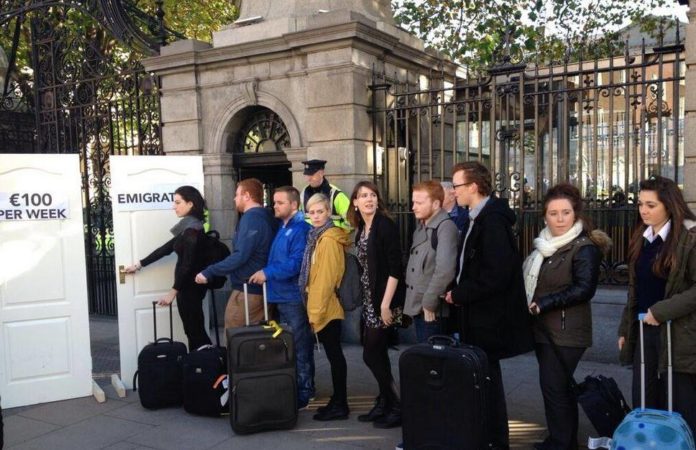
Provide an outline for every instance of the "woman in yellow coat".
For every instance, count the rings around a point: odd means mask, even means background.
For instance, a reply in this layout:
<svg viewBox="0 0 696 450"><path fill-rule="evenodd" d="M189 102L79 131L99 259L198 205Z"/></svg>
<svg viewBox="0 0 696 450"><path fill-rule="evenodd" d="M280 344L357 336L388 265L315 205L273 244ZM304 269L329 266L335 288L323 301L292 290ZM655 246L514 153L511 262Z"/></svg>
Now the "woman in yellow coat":
<svg viewBox="0 0 696 450"><path fill-rule="evenodd" d="M331 367L333 394L328 404L317 409L314 419L322 421L348 419L349 414L347 399L347 368L341 345L341 322L345 316L336 293L342 279L345 267L344 256L345 248L350 245L349 234L343 229L335 226L330 219L331 211L329 200L324 194L315 194L307 202L306 211L314 228L309 233L299 279L301 291L305 293L307 304L307 311L310 325L323 345Z"/></svg>

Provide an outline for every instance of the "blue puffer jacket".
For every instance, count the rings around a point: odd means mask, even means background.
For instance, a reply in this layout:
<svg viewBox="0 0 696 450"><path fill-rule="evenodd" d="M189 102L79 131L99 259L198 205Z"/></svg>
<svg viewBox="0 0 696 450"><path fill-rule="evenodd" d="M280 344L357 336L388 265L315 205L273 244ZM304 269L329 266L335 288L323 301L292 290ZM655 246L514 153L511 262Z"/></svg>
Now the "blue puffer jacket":
<svg viewBox="0 0 696 450"><path fill-rule="evenodd" d="M244 283L250 276L265 266L268 260L269 250L278 225L276 220L267 208L255 207L246 211L241 217L238 228L232 242L232 254L221 261L206 268L202 273L207 279L213 276L229 276L230 281L233 289L242 291ZM262 286L249 284L249 293L256 294L262 294Z"/></svg>
<svg viewBox="0 0 696 450"><path fill-rule="evenodd" d="M267 265L263 270L267 280L267 297L269 303L301 302L302 299L298 285L298 278L307 241L307 236L311 226L305 220L304 214L298 211L288 222L279 229L272 244Z"/></svg>

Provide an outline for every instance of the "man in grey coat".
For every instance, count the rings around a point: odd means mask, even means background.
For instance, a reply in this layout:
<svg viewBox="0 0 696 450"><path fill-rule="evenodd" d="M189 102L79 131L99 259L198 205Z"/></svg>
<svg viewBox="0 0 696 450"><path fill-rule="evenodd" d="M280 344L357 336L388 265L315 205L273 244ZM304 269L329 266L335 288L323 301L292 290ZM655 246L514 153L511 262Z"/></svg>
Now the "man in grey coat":
<svg viewBox="0 0 696 450"><path fill-rule="evenodd" d="M457 251L458 231L454 222L442 208L445 193L439 182L430 180L414 185L412 195L413 209L417 222L417 227L414 232L406 274L406 294L404 312L413 317L418 342L426 342L430 336L443 332L442 316L442 298L455 275Z"/></svg>

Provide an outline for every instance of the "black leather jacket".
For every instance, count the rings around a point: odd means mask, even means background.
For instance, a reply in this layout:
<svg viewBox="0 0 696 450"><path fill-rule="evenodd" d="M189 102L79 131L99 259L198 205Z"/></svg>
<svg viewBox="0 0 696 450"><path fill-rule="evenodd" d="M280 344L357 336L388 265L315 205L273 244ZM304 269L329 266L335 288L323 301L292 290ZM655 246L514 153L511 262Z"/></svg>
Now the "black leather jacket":
<svg viewBox="0 0 696 450"><path fill-rule="evenodd" d="M545 259L541 267L533 301L539 306L541 319L549 330L555 343L560 346L579 347L590 347L592 343L592 318L590 301L594 295L597 287L602 253L599 247L584 232L574 240L558 250L554 255ZM535 341L544 343L548 341L535 325Z"/></svg>

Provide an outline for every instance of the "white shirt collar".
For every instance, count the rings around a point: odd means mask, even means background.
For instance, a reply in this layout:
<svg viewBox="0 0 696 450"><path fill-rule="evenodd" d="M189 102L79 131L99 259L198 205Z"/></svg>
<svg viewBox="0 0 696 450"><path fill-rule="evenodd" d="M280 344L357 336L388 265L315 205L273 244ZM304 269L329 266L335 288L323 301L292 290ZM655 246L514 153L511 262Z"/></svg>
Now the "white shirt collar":
<svg viewBox="0 0 696 450"><path fill-rule="evenodd" d="M653 235L653 226L648 226L643 234L644 238L648 240L648 242L653 243L657 236L661 237L663 242L665 242L669 233L671 229L671 220L669 220L660 230L657 235Z"/></svg>

